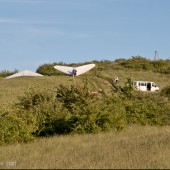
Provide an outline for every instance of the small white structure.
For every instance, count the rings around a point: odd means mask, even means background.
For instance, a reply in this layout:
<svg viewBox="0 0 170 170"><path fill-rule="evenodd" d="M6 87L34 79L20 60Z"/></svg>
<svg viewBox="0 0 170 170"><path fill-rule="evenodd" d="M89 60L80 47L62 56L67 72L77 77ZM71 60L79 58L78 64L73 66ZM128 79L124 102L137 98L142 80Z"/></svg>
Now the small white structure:
<svg viewBox="0 0 170 170"><path fill-rule="evenodd" d="M36 73L32 71L28 70L23 70L23 71L16 73L5 78L5 79L16 78L14 77L28 76L44 76L38 73Z"/></svg>
<svg viewBox="0 0 170 170"><path fill-rule="evenodd" d="M141 91L159 91L159 87L157 87L155 83L150 81L133 81L133 85L134 89Z"/></svg>

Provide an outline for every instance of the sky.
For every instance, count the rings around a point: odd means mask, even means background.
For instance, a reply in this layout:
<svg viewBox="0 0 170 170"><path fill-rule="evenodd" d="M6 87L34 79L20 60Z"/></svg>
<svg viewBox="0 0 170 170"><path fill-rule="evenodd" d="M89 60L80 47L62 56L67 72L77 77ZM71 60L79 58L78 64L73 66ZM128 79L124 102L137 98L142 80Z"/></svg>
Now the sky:
<svg viewBox="0 0 170 170"><path fill-rule="evenodd" d="M14 69L23 70L28 69L34 71L41 65L57 62L72 63L78 63L89 62L95 60L109 60L113 61L120 58L130 58L139 55L153 60L155 51L158 51L158 55L159 59L170 59L170 0L0 0L0 71L5 70L13 71Z"/></svg>

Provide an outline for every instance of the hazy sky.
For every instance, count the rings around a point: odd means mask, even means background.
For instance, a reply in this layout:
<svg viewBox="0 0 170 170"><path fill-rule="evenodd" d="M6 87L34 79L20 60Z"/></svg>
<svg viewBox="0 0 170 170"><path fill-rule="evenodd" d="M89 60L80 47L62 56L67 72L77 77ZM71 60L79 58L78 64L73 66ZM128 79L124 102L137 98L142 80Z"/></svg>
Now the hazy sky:
<svg viewBox="0 0 170 170"><path fill-rule="evenodd" d="M97 60L114 60L118 58L129 58L132 56L140 55L153 60L154 55L154 51L158 51L159 58L166 59L170 59L170 0L0 0L0 70L4 70L6 69L12 71L15 69L21 70L28 69L34 71L41 65L45 63L61 62L70 63L76 63Z"/></svg>

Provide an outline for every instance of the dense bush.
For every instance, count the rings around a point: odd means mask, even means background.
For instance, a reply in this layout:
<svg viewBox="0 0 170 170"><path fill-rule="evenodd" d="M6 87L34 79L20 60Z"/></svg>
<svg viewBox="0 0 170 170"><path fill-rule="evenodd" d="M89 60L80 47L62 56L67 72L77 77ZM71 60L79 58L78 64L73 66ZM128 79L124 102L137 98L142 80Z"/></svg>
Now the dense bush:
<svg viewBox="0 0 170 170"><path fill-rule="evenodd" d="M64 108L60 107L63 105L57 101L56 101L54 93L49 89L45 89L41 87L37 89L33 88L32 88L25 92L25 95L19 98L19 101L16 106L21 107L24 115L26 113L33 114L36 121L34 124L35 129L34 130L32 134L35 136L47 136L58 133L55 130L54 123L56 120L65 118L68 115L64 113Z"/></svg>
<svg viewBox="0 0 170 170"><path fill-rule="evenodd" d="M150 60L147 59L140 56L134 56L130 59L126 60L122 62L121 61L121 65L127 68L138 69L150 70L154 68L153 67L150 61Z"/></svg>
<svg viewBox="0 0 170 170"><path fill-rule="evenodd" d="M56 64L55 63L53 64L44 64L38 67L36 71L38 73L44 75L52 76L55 75L63 75L65 74L61 72L56 70L54 67Z"/></svg>
<svg viewBox="0 0 170 170"><path fill-rule="evenodd" d="M170 122L166 118L166 116L169 115L170 111L170 108L168 108L167 104L163 103L163 104L159 101L155 101L154 97L151 95L144 95L146 96L141 99L136 99L136 100L126 104L125 106L126 112L128 118L129 124L134 123L140 124L143 125L149 124L150 125L163 125ZM161 106L165 105L164 106L164 107ZM159 100L161 99L160 97Z"/></svg>
<svg viewBox="0 0 170 170"><path fill-rule="evenodd" d="M157 72L168 74L170 74L170 60L155 60L157 61L153 61L151 62L154 68L154 71Z"/></svg>
<svg viewBox="0 0 170 170"><path fill-rule="evenodd" d="M34 89L36 88L31 88L21 97L19 98L19 102L9 109L6 107L1 107L0 114L1 119L0 120L0 138L1 144L4 143L8 143L25 142L29 141L33 139L37 136L47 136L54 132L53 127L51 127L51 122L61 115L62 111L60 108L58 103L53 101L55 100L52 94L49 90L45 90L44 88ZM59 110L59 114L57 114L58 112Z"/></svg>
<svg viewBox="0 0 170 170"><path fill-rule="evenodd" d="M78 86L72 85L68 88L68 87L61 85L60 85L57 90L57 92L56 96L59 101L63 103L64 107L65 107L71 111L72 111L72 109L73 105L85 107L83 106L86 106L89 101L93 98L93 96L89 94L88 89L85 85L83 88L82 86Z"/></svg>
<svg viewBox="0 0 170 170"><path fill-rule="evenodd" d="M34 137L32 135L33 129L34 131L34 126L32 126L33 123L31 122L34 122L34 116L29 114L24 114L24 117L23 114L19 108L13 108L9 109L9 107L2 107L1 105L0 112L0 144L9 144L21 142L26 142L32 140L33 140Z"/></svg>
<svg viewBox="0 0 170 170"><path fill-rule="evenodd" d="M130 78L128 79L124 87L118 87L117 92L110 95L103 93L93 94L89 93L88 83L86 81L83 86L77 85L65 86L61 85L56 89L46 89L41 87L37 88L32 88L25 92L23 96L19 98L19 102L9 108L1 106L0 111L0 140L1 144L5 143L26 142L40 136L48 136L58 134L83 133L91 133L115 129L116 130L120 130L131 124L150 125L170 125L170 106L167 100L167 97L161 96L160 93L144 93L132 90ZM164 94L169 93L169 88L166 89Z"/></svg>
<svg viewBox="0 0 170 170"><path fill-rule="evenodd" d="M96 132L104 130L108 129L107 128L112 126L111 124L110 114L108 114L106 110L101 110L101 107L103 107L102 103L99 102L98 97L98 96L90 94L87 85L82 86L84 87L71 85L69 88L62 85L58 88L57 94L56 96L58 100L62 102L64 107L68 109L70 115L70 119L68 120L68 124L69 124L71 129L70 129L72 133L89 133Z"/></svg>
<svg viewBox="0 0 170 170"><path fill-rule="evenodd" d="M153 60L153 61L140 56L132 56L132 58L130 59L124 60L126 59L122 60L119 60L115 62L119 62L119 64L127 68L135 69L140 70L138 69L147 70L154 70L152 71L162 73L169 74L170 72L170 60Z"/></svg>

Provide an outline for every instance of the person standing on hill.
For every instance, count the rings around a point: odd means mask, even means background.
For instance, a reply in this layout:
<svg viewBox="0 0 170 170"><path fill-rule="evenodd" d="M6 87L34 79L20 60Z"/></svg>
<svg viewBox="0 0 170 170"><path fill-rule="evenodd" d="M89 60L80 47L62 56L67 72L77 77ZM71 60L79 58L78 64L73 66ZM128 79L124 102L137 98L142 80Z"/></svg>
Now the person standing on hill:
<svg viewBox="0 0 170 170"><path fill-rule="evenodd" d="M77 72L77 71L74 67L72 72L73 76L76 76Z"/></svg>
<svg viewBox="0 0 170 170"><path fill-rule="evenodd" d="M117 75L116 78L115 76L113 82L114 84L118 82L119 79Z"/></svg>

